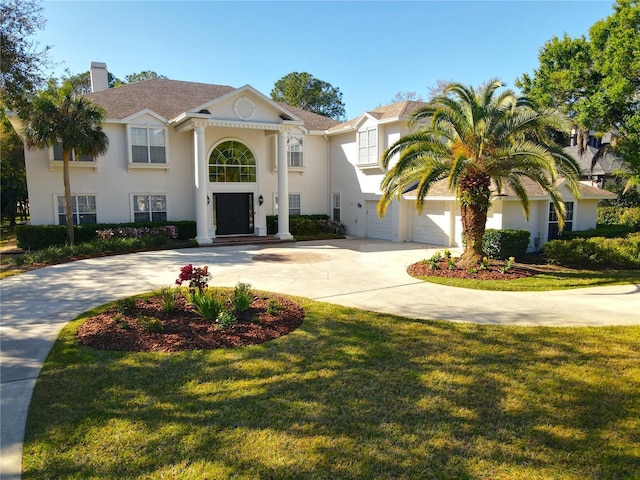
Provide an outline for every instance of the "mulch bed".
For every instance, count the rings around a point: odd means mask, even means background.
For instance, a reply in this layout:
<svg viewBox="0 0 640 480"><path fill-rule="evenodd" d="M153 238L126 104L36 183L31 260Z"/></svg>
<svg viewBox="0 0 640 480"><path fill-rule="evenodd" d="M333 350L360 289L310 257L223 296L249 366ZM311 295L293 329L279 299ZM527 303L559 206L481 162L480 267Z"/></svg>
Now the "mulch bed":
<svg viewBox="0 0 640 480"><path fill-rule="evenodd" d="M516 264L510 269L504 273L499 270L505 263L501 261L490 261L490 266L486 269L481 269L480 265L476 268L476 272L469 271L465 269L460 269L450 270L448 259L442 258L437 264L437 269L432 270L429 261L420 262L410 265L407 269L407 273L414 277L439 277L468 279L487 280L509 280L527 277L540 273L535 269L527 266ZM454 257L453 262L458 261Z"/></svg>
<svg viewBox="0 0 640 480"><path fill-rule="evenodd" d="M146 299L136 299L135 307L124 310L115 306L100 314L89 318L79 327L76 337L79 344L102 350L161 352L169 352L237 347L264 343L290 333L302 324L304 317L304 310L300 305L285 296L272 294L263 296L255 296L251 307L237 316L237 326L223 330L215 323L204 320L193 312L184 297L180 296L177 300L175 309L169 313L163 312L161 296L157 296ZM137 321L142 315L159 319L163 327L163 333L151 333L144 330Z"/></svg>

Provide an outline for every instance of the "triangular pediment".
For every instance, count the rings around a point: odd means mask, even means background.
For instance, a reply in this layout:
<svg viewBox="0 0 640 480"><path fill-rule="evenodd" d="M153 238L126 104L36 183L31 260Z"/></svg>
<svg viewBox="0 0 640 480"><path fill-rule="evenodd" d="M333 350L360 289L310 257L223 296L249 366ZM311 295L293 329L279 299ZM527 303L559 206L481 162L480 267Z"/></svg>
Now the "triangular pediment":
<svg viewBox="0 0 640 480"><path fill-rule="evenodd" d="M213 100L202 104L190 110L187 115L197 114L207 119L240 122L271 123L281 123L286 122L296 124L303 124L302 120L294 114L261 93L249 85L246 85Z"/></svg>

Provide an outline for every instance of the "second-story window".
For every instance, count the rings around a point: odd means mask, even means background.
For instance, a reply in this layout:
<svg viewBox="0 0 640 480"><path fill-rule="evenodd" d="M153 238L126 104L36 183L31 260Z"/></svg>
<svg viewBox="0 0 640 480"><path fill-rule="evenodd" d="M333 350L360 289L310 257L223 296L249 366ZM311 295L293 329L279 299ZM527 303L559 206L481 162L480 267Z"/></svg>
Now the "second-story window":
<svg viewBox="0 0 640 480"><path fill-rule="evenodd" d="M159 164L166 163L166 146L165 129L156 127L131 127L131 159L132 163L146 163Z"/></svg>
<svg viewBox="0 0 640 480"><path fill-rule="evenodd" d="M53 160L58 161L63 161L63 146L61 141L56 141L56 142L53 148ZM94 158L89 155L76 155L74 150L71 150L70 161L75 162L75 161L86 162L93 162Z"/></svg>
<svg viewBox="0 0 640 480"><path fill-rule="evenodd" d="M369 128L358 131L357 139L358 153L358 165L369 165L378 163L377 154L377 128Z"/></svg>
<svg viewBox="0 0 640 480"><path fill-rule="evenodd" d="M287 139L287 161L289 167L303 167L303 135L289 135Z"/></svg>

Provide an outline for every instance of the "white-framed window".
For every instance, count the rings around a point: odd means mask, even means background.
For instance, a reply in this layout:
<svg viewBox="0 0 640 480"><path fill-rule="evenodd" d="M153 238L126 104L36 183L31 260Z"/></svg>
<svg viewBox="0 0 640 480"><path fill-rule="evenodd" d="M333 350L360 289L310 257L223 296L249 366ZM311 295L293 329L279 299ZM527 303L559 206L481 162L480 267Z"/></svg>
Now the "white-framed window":
<svg viewBox="0 0 640 480"><path fill-rule="evenodd" d="M133 220L136 222L167 221L167 198L165 194L131 194L131 204Z"/></svg>
<svg viewBox="0 0 640 480"><path fill-rule="evenodd" d="M73 224L77 225L88 224L93 224L97 223L97 208L96 195L90 194L83 194L81 195L72 195L71 200ZM65 195L57 195L56 199L58 219L58 224L62 225L66 225L65 202Z"/></svg>
<svg viewBox="0 0 640 480"><path fill-rule="evenodd" d="M549 204L549 212L548 239L549 241L558 238L559 234L558 217L555 210L552 201ZM565 202L566 216L565 220L565 224L564 231L572 231L573 222L574 214L574 202Z"/></svg>
<svg viewBox="0 0 640 480"><path fill-rule="evenodd" d="M166 129L162 127L132 127L130 129L130 163L139 164L167 164L166 139Z"/></svg>
<svg viewBox="0 0 640 480"><path fill-rule="evenodd" d="M63 147L62 142L59 140L53 145L52 160L57 161L63 161ZM82 155L76 156L75 152L76 151L72 149L70 157L70 162L95 162L95 160L92 156L88 155Z"/></svg>
<svg viewBox="0 0 640 480"><path fill-rule="evenodd" d="M301 168L304 166L303 159L303 136L290 134L287 138L287 161L288 167L294 167Z"/></svg>
<svg viewBox="0 0 640 480"><path fill-rule="evenodd" d="M333 220L340 222L341 220L341 194L337 192L333 192L335 193L332 193L332 216Z"/></svg>
<svg viewBox="0 0 640 480"><path fill-rule="evenodd" d="M377 138L377 128L367 128L358 131L357 135L358 157L357 161L359 165L369 165L378 163L377 146L378 143Z"/></svg>
<svg viewBox="0 0 640 480"><path fill-rule="evenodd" d="M209 161L209 182L231 182L256 183L256 161L254 156L249 147L238 141L230 140L222 143L215 147L210 156Z"/></svg>
<svg viewBox="0 0 640 480"><path fill-rule="evenodd" d="M289 216L296 215L301 215L301 193L289 193ZM278 195L274 195L274 214L278 214Z"/></svg>

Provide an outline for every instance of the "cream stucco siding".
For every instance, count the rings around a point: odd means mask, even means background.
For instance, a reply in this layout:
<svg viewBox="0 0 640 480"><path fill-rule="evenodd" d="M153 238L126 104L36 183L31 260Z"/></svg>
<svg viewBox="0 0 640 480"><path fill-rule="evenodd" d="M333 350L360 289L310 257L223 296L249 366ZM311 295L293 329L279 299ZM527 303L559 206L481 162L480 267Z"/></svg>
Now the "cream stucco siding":
<svg viewBox="0 0 640 480"><path fill-rule="evenodd" d="M597 227L597 210L598 200L583 200L579 203L579 207L575 216L575 223L576 227L575 230L589 230Z"/></svg>

